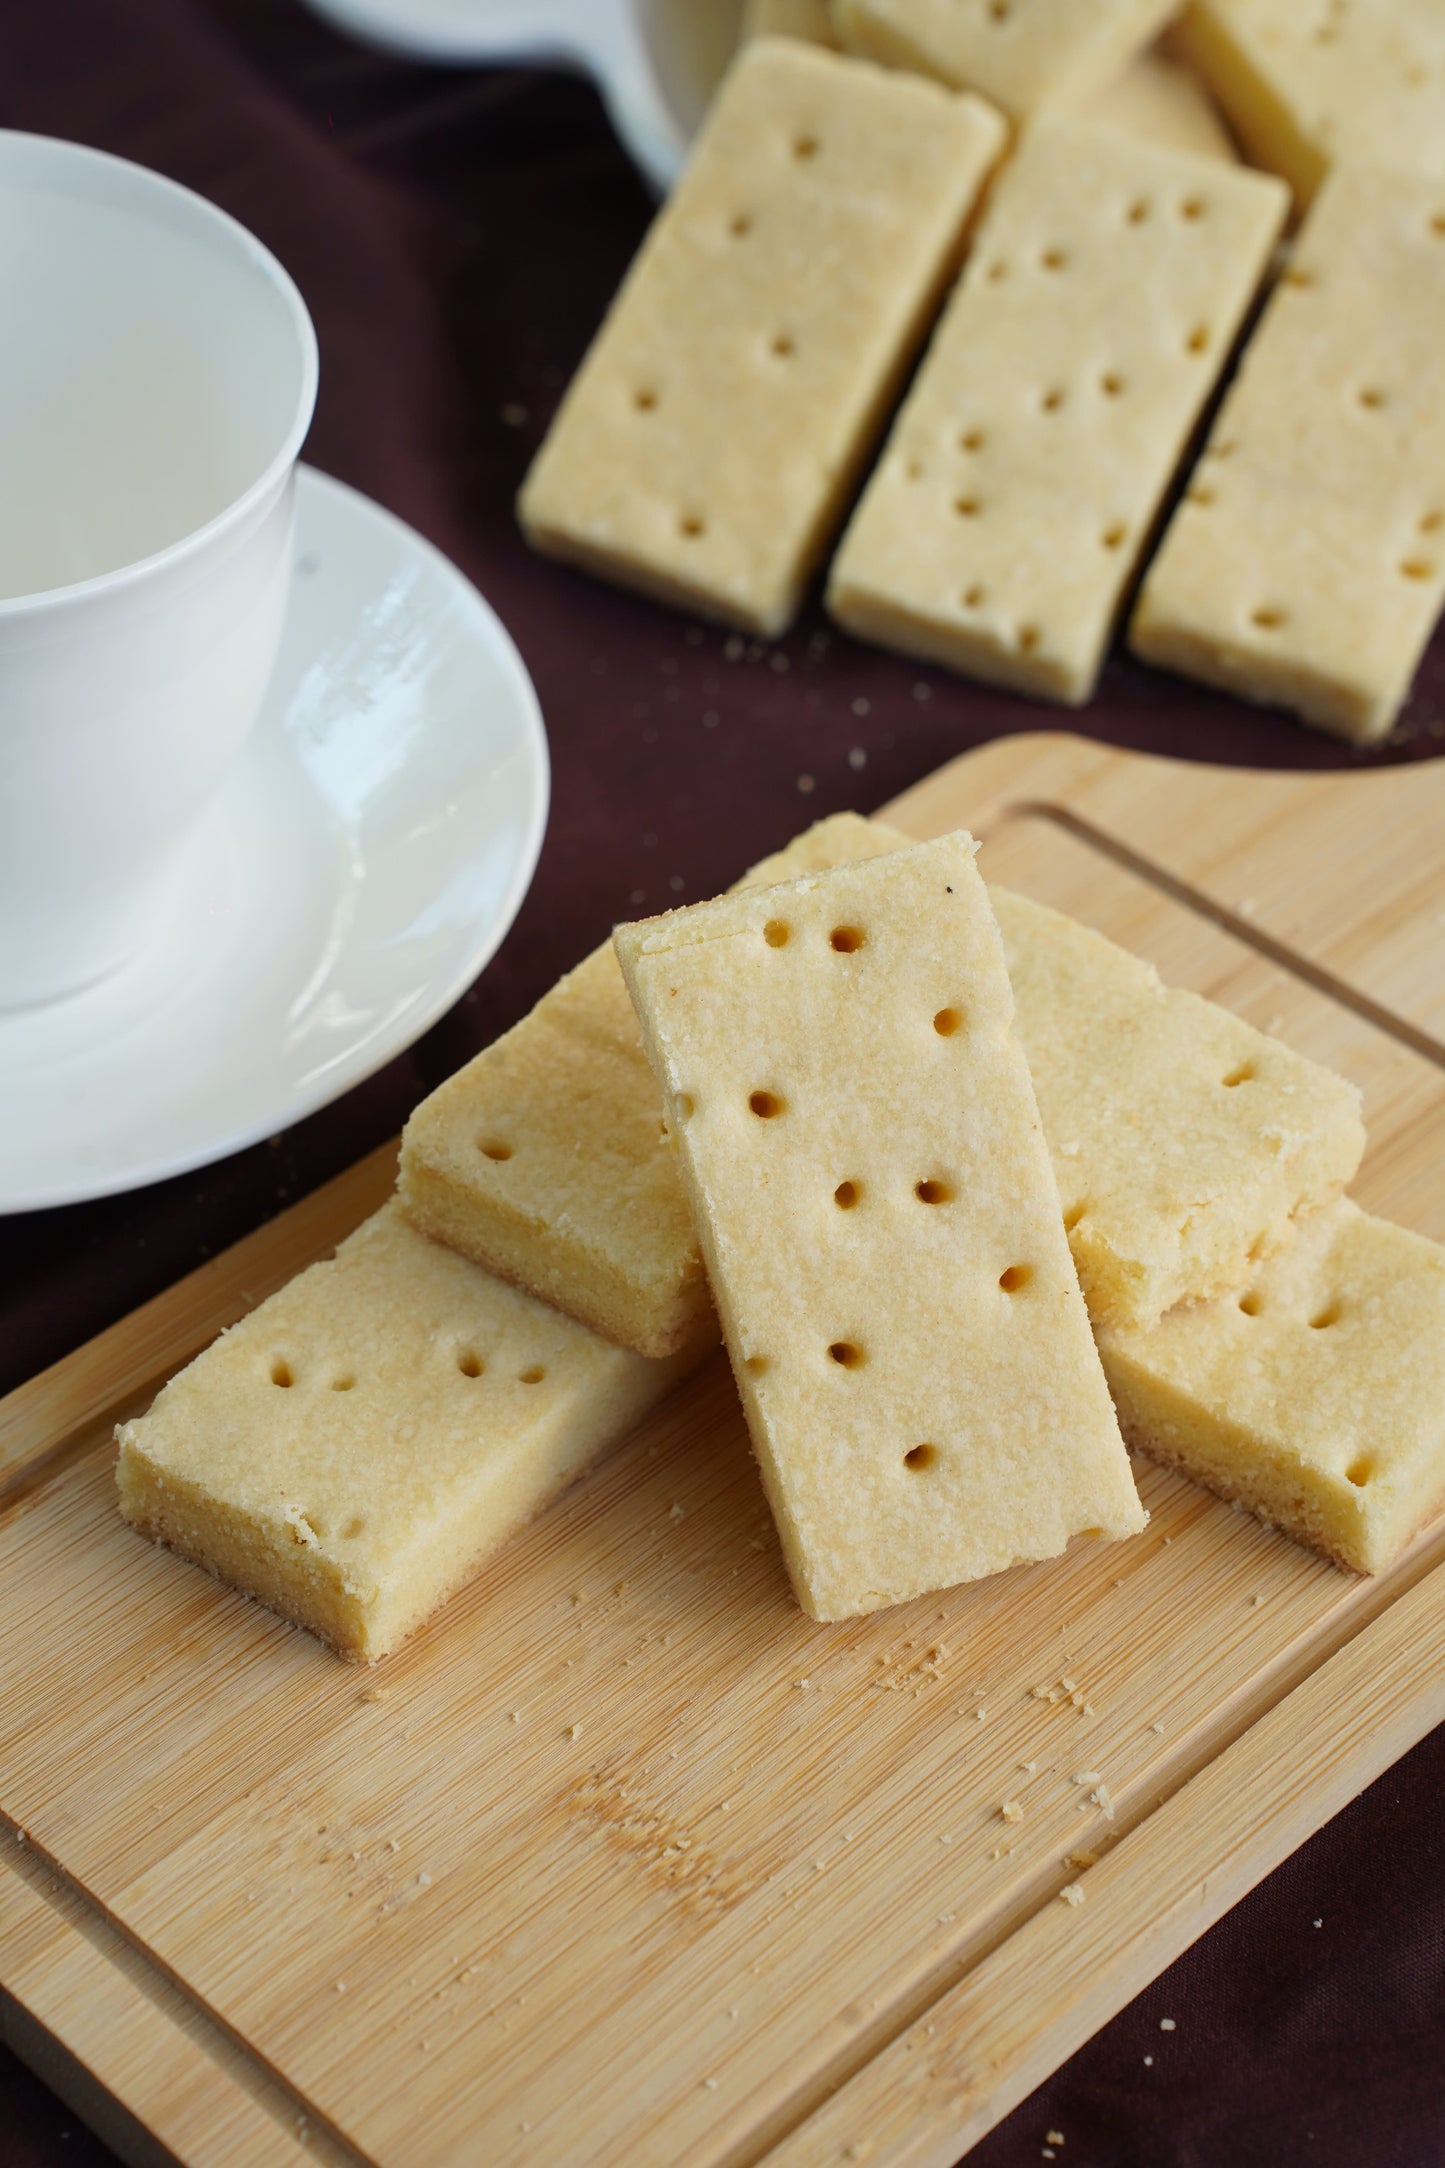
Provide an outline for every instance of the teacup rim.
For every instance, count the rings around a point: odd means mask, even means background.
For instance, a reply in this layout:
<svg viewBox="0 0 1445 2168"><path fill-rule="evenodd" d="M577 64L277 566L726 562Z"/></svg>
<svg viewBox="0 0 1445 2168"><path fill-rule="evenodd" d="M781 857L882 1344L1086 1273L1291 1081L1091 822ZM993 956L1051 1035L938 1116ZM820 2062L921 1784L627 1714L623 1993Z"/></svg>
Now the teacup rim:
<svg viewBox="0 0 1445 2168"><path fill-rule="evenodd" d="M295 465L313 420L319 382L319 351L314 324L297 283L278 258L243 222L201 193L142 163L64 137L0 127L0 154L9 146L41 146L46 153L73 154L78 163L113 169L165 195L181 199L192 215L217 226L264 275L288 312L297 343L302 375L291 421L275 453L254 480L209 519L158 550L84 579L19 595L0 597L0 626L95 601L138 584L197 555L229 529L244 525L253 511L274 497Z"/></svg>

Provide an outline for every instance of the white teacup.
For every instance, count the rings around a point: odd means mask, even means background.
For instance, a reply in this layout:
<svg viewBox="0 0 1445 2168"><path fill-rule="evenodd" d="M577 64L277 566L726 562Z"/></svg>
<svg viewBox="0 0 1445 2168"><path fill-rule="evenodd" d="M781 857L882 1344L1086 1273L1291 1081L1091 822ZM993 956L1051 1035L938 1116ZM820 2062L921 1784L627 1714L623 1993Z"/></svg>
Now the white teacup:
<svg viewBox="0 0 1445 2168"><path fill-rule="evenodd" d="M596 79L621 139L659 196L672 187L715 88L738 43L744 0L309 0L314 9L338 27L408 56L469 65L520 62L577 67Z"/></svg>
<svg viewBox="0 0 1445 2168"><path fill-rule="evenodd" d="M293 468L313 410L317 380L316 338L299 292L277 261L237 223L198 196L136 165L62 141L0 131L0 1007L25 1005L78 989L116 968L145 942L191 832L243 747L276 657L291 569Z"/></svg>

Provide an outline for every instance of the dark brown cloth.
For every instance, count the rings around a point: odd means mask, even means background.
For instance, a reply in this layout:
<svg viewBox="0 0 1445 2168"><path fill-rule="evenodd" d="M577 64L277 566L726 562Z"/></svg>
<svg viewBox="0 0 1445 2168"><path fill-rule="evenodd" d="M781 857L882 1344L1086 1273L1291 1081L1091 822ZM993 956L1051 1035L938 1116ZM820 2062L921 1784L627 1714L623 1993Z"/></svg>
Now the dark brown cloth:
<svg viewBox="0 0 1445 2168"><path fill-rule="evenodd" d="M618 919L713 892L812 818L849 804L867 811L963 749L1006 731L1073 727L1115 743L1244 766L1351 766L1367 759L1293 725L1115 659L1094 704L1077 718L974 688L832 635L815 607L786 641L731 658L725 636L532 558L517 538L510 503L531 452L644 229L651 207L586 85L552 75L433 71L379 56L336 36L287 0L0 0L0 125L75 138L147 163L212 197L261 235L299 280L320 333L321 393L307 456L413 522L476 579L516 637L544 704L555 770L551 823L536 883L504 948L454 1012L379 1076L270 1144L131 1196L0 1223L0 1390L9 1389L391 1134L421 1094L514 1019ZM1377 1784L1113 2022L971 2156L988 2168L1038 2161L1052 2128L1060 2161L1165 2168L1445 2162L1445 1736L1439 1732ZM110 2156L0 2050L0 2163L77 2163ZM1395 745L1373 761L1436 756L1445 737L1445 641L1436 640Z"/></svg>

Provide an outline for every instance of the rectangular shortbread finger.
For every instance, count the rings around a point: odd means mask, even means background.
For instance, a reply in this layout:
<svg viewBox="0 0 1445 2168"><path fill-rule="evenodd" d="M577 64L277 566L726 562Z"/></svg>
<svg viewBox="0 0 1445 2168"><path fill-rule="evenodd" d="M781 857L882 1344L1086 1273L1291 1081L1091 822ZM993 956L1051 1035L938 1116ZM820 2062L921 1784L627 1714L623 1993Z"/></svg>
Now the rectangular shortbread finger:
<svg viewBox="0 0 1445 2168"><path fill-rule="evenodd" d="M520 494L519 518L536 547L715 618L771 635L785 629L827 544L906 367L957 264L967 215L1005 136L1002 120L984 103L786 38L750 41L730 71L676 190L655 224L559 411Z"/></svg>
<svg viewBox="0 0 1445 2168"><path fill-rule="evenodd" d="M1067 1216L1076 1269L1094 1319L1144 1325L1177 1300L1235 1285L1252 1260L1286 1240L1293 1214L1324 1202L1353 1178L1364 1144L1354 1087L1212 1004L1162 986L1154 969L1097 934L1032 901L998 889L992 893L1014 987L1017 1016ZM415 1112L404 1136L400 1182L403 1204L417 1225L623 1344L659 1357L681 1344L710 1307L705 1271L636 1019L609 944L557 985L522 1022L436 1090ZM753 869L741 885L769 886L804 873L906 847L910 840L885 824L845 813L826 820ZM1221 1082L1251 1069L1250 1090Z"/></svg>
<svg viewBox="0 0 1445 2168"><path fill-rule="evenodd" d="M1371 1217L1343 1198L1301 1224L1295 1243L1262 1266L1243 1291L1212 1303L1183 1306L1145 1333L1104 1333L1100 1350L1125 1432L1132 1442L1359 1573L1379 1573L1445 1500L1445 1250L1421 1237Z"/></svg>
<svg viewBox="0 0 1445 2168"><path fill-rule="evenodd" d="M1165 493L1261 277L1286 212L1287 193L1278 181L1070 118L1035 127L999 183L966 269L833 563L827 596L831 615L856 634L1032 695L1078 704L1090 697L1118 616Z"/></svg>
<svg viewBox="0 0 1445 2168"><path fill-rule="evenodd" d="M1142 54L1081 109L1083 117L1148 141L1237 164L1239 153L1211 98L1199 80L1183 63L1164 52L1154 49Z"/></svg>
<svg viewBox="0 0 1445 2168"><path fill-rule="evenodd" d="M810 1617L839 1619L1061 1551L1076 1533L1124 1536L1144 1524L1079 1292L1024 1057L1011 1028L1012 1000L994 919L966 836L952 836L886 857L692 907L618 931L615 943L663 1094L735 1375L795 1589Z"/></svg>
<svg viewBox="0 0 1445 2168"><path fill-rule="evenodd" d="M1366 1139L1355 1086L1191 991L1166 987L1153 967L1097 933L1032 900L996 886L990 890L1014 991L1017 1029L1027 1055L1082 1288L1094 1323L1145 1326L1182 1299L1213 1295L1243 1283L1257 1260L1288 1240L1293 1217L1335 1198L1357 1171Z"/></svg>
<svg viewBox="0 0 1445 2168"><path fill-rule="evenodd" d="M636 1352L660 1358L680 1346L711 1307L702 1261L637 1022L609 941L551 990L525 1019L440 1086L414 1113L404 1133L399 1182L404 1207L421 1228ZM842 860L882 853L904 839L854 815L839 815L818 825L744 876L746 884L768 885Z"/></svg>
<svg viewBox="0 0 1445 2168"><path fill-rule="evenodd" d="M1445 12L1436 0L1369 0L1369 5L1333 0L1315 8L1293 0L1198 0L1185 10L1174 34L1180 48L1209 83L1251 159L1288 179L1301 205L1307 204L1332 164L1341 161L1386 164L1445 181Z"/></svg>
<svg viewBox="0 0 1445 2168"><path fill-rule="evenodd" d="M832 0L833 21L845 46L891 65L920 69L958 87L976 89L1018 120L1053 106L1076 103L1106 86L1149 41L1172 13L1178 0L1004 0L860 0Z"/></svg>
<svg viewBox="0 0 1445 2168"><path fill-rule="evenodd" d="M334 1258L310 1268L223 1335L165 1387L148 1413L118 1431L121 1512L135 1527L317 1635L345 1656L371 1661L396 1647L502 1542L665 1394L702 1346L659 1364L621 1350L416 1232L392 1200L339 1248Z"/></svg>
<svg viewBox="0 0 1445 2168"><path fill-rule="evenodd" d="M1440 355L1445 348L1445 181L1343 166L1323 185L1211 433L1205 452L1146 578L1128 635L1135 654L1254 700L1287 707L1312 724L1358 742L1373 742L1389 731L1445 598L1445 405L1439 394Z"/></svg>

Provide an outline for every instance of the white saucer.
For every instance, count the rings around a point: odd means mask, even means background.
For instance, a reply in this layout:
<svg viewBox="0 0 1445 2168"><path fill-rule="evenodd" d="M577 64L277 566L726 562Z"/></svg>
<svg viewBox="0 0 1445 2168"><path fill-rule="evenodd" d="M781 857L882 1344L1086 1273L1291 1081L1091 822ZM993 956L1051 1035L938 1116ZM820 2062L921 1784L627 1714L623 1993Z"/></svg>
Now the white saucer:
<svg viewBox="0 0 1445 2168"><path fill-rule="evenodd" d="M346 486L304 466L298 469L296 571L278 666L248 752L188 850L166 918L143 955L93 989L41 1008L0 1015L0 1212L17 1212L116 1193L210 1162L273 1133L335 1098L414 1042L465 990L501 942L531 882L545 824L549 788L546 740L535 692L511 640L488 605L451 563L400 521Z"/></svg>

